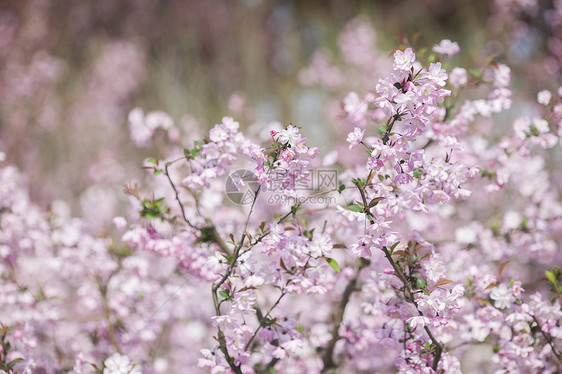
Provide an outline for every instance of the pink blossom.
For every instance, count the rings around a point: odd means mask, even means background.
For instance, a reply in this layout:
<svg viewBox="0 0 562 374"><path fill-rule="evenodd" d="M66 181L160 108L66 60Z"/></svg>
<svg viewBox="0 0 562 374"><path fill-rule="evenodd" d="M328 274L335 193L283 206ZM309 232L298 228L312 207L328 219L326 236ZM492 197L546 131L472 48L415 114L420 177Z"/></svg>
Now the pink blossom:
<svg viewBox="0 0 562 374"><path fill-rule="evenodd" d="M353 132L349 133L347 139L348 142L350 143L349 148L350 149L354 148L357 145L362 141L365 131L365 129L361 130L360 128L356 127L355 127Z"/></svg>
<svg viewBox="0 0 562 374"><path fill-rule="evenodd" d="M541 90L537 95L537 101L538 103L543 105L547 105L550 103L552 96L551 92L547 90Z"/></svg>
<svg viewBox="0 0 562 374"><path fill-rule="evenodd" d="M119 217L113 217L113 222L117 229L120 231L124 230L127 224L127 223L124 217L117 216Z"/></svg>
<svg viewBox="0 0 562 374"><path fill-rule="evenodd" d="M433 46L432 50L434 51L432 52L443 54L448 56L446 57L450 57L456 54L461 50L456 42L452 42L448 39L444 39L438 44Z"/></svg>
<svg viewBox="0 0 562 374"><path fill-rule="evenodd" d="M408 47L404 52L397 50L394 54L394 64L393 66L395 70L404 71L409 71L412 67L416 57L412 49Z"/></svg>
<svg viewBox="0 0 562 374"><path fill-rule="evenodd" d="M457 67L453 68L449 75L449 81L453 87L457 88L458 87L465 85L467 82L467 73L465 69Z"/></svg>
<svg viewBox="0 0 562 374"><path fill-rule="evenodd" d="M501 284L498 286L493 288L492 292L490 294L490 298L495 301L494 304L497 308L501 309L505 308L509 308L514 300L514 297L512 293L505 284Z"/></svg>

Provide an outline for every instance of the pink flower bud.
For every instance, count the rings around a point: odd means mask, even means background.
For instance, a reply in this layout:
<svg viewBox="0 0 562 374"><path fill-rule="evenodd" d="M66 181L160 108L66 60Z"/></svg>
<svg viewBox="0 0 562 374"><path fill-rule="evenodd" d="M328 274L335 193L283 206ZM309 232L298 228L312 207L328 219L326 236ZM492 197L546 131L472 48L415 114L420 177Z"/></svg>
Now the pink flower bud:
<svg viewBox="0 0 562 374"><path fill-rule="evenodd" d="M404 91L408 91L412 90L415 86L411 81L407 81L404 85Z"/></svg>
<svg viewBox="0 0 562 374"><path fill-rule="evenodd" d="M320 152L319 148L315 147L311 147L307 152L307 156L312 159L312 158L316 157L316 155Z"/></svg>

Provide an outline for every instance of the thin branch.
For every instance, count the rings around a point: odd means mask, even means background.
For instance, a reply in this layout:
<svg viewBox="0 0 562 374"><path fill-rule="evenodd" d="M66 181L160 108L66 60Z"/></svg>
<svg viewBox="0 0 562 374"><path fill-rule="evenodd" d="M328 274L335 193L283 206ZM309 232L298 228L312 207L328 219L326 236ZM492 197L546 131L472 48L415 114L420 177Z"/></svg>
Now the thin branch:
<svg viewBox="0 0 562 374"><path fill-rule="evenodd" d="M227 255L230 255L230 251L224 242L217 230L215 225L207 218L207 224L204 228L200 228L191 223L191 222L187 217L184 206L181 202L179 195L179 192L170 175L168 169L171 164L170 162L166 162L164 170L165 174L175 194L175 198L177 202L181 212L183 220L192 228L199 231L205 231L209 236L209 238L219 246L221 252ZM181 159L175 160L173 162L180 160Z"/></svg>
<svg viewBox="0 0 562 374"><path fill-rule="evenodd" d="M269 226L266 231L261 235L254 240L254 242L249 244L249 246L240 254L244 254L251 250L254 246L261 242L263 239L269 235L271 231L270 232ZM294 213L290 212L289 212L285 214L285 215L278 219L276 223L279 224L283 222L286 219Z"/></svg>
<svg viewBox="0 0 562 374"><path fill-rule="evenodd" d="M259 186L255 193L254 198L244 225L243 233L239 242L234 251L231 262L222 278L212 285L212 295L215 308L215 315L221 316L220 305L218 298L218 291L232 273L239 257L241 248L244 244L248 224L256 202L261 186ZM231 369L237 374L242 374L240 364L236 365L234 360L229 354L224 334L218 326L218 336L219 346L225 357Z"/></svg>
<svg viewBox="0 0 562 374"><path fill-rule="evenodd" d="M122 352L118 341L116 335L115 327L111 321L111 309L108 302L107 297L107 289L110 279L120 270L118 269L109 275L107 280L103 285L101 279L99 281L99 290L101 294L102 298L103 308L103 316L107 325L108 338L111 344L118 353Z"/></svg>
<svg viewBox="0 0 562 374"><path fill-rule="evenodd" d="M341 338L339 334L339 329L343 320L346 308L350 300L352 293L357 290L357 286L358 278L362 269L367 266L367 262L362 260L357 271L353 278L348 283L342 295L336 315L331 334L331 338L322 356L323 366L321 373L326 373L331 370L337 368L337 366L333 359L333 355L336 343Z"/></svg>
<svg viewBox="0 0 562 374"><path fill-rule="evenodd" d="M168 168L169 168L169 163L165 163L165 174L175 194L175 198L180 208L182 215L183 220L192 228L195 229L199 229L191 223L191 221L187 218L183 204L182 204L179 196L179 192L170 176Z"/></svg>
<svg viewBox="0 0 562 374"><path fill-rule="evenodd" d="M419 309L413 295L413 291L409 282L399 266L394 261L391 254L386 246L383 246L382 249L386 258L395 271L395 273L404 285L405 296L406 300L414 305L420 316L424 315ZM432 365L432 369L436 371L443 351L444 345L435 338L428 326L424 326L424 329L435 347L435 354ZM373 217L369 210L365 193L359 182L354 182L360 193L364 207L364 212L372 225L375 222Z"/></svg>
<svg viewBox="0 0 562 374"><path fill-rule="evenodd" d="M555 355L558 360L558 361L562 363L562 359L561 354L557 352L551 337L543 331L541 326L535 316L532 316L534 321L535 321L541 333L550 346L554 355Z"/></svg>
<svg viewBox="0 0 562 374"><path fill-rule="evenodd" d="M267 315L263 316L258 315L258 319L260 320L260 323L254 332L252 336L245 346L244 350L248 350L248 349L262 327L264 327L265 323L267 323L267 319L270 315L274 308L278 305L282 298L286 295L286 291L282 291L281 295L279 297L266 314Z"/></svg>

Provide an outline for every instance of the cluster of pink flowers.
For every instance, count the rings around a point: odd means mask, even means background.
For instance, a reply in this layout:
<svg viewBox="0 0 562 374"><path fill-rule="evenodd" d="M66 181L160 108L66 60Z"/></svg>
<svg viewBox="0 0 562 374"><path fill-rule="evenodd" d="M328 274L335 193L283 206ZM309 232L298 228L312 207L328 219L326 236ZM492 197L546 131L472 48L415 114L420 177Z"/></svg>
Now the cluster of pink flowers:
<svg viewBox="0 0 562 374"><path fill-rule="evenodd" d="M0 373L56 372L122 374L185 372L208 372L216 374L368 372L430 373L491 372L555 373L562 369L562 270L554 265L562 263L562 206L559 193L560 177L553 168L553 150L559 147L562 134L562 89L555 87L542 88L533 94L532 111L507 121L500 113L512 107L511 68L490 58L479 70L452 66L450 58L460 52L458 43L445 39L424 52L409 46L395 50L392 61L380 56L374 45L377 36L363 18L347 25L338 42L350 71L332 66L322 52L314 55L311 66L301 72L303 84L318 84L339 95L339 108L331 113L347 131L324 157L305 137L306 126L248 123L226 116L203 137L182 137L181 129L167 113L133 109L128 116L131 141L141 149L157 144L162 159L147 158L142 166L147 176L130 181L125 190L129 215L113 217L113 225L90 233L87 219L73 218L69 204L55 200L47 210L31 202L24 177L0 157ZM333 188L313 186L303 190L295 182L329 166L336 172ZM240 206L229 200L224 185L229 177L237 191L249 192L250 200ZM271 204L266 196L281 192L291 203ZM356 78L362 74L370 79L349 89L345 76ZM331 196L334 203L308 204L310 197ZM245 169L252 178L237 178L233 171ZM373 68L375 60L386 68ZM101 69L91 74L104 77Z"/></svg>
<svg viewBox="0 0 562 374"><path fill-rule="evenodd" d="M182 260L177 263L194 275L211 281L215 314L210 320L216 331L215 344L203 350L199 365L214 372L253 373L271 369L300 372L321 372L339 367L351 370L374 370L394 365L400 372L461 372L461 356L456 355L477 343L491 344L490 361L501 371L525 366L529 370L550 370L557 367L560 332L560 306L535 293L526 301L521 280L502 281L502 273L510 258L510 267L521 266L533 257L519 255L525 248L536 248L544 258L553 257L554 243L547 237L559 221L560 203L551 200L547 211L522 214L513 210L506 211L501 228L488 230L477 220L458 227L449 217L468 208L454 201L472 198L472 188L481 192L478 196L492 195L531 174L539 177L541 164L527 174L508 170L519 157L530 157L534 146L551 148L559 139L543 118L515 120L512 134L490 148L468 130L470 125L510 106L509 68L494 62L473 76L474 83L489 88L487 99L465 101L455 106L447 101L453 94L447 86L448 74L442 67L443 60L423 66L409 47L394 54L394 72L381 80L362 102L355 94L355 106L348 100L344 109L353 122L362 124L347 135L348 148L364 147L366 154L340 174L339 205L319 215L318 209L296 203L274 220L257 190L247 215L230 215L231 221L210 216L197 221L197 189L187 183L195 206L184 222L194 239L181 241L190 263L201 265L210 248L215 252L204 263L206 277ZM270 174L278 168L288 175L319 164L312 161L318 150L306 147L306 140L292 124L282 131L271 130L272 147L263 149L240 134L237 123L227 117L212 130L197 152L187 151L187 181L207 173L205 188L217 188L213 182L243 157L249 161L264 191L271 187ZM154 229L151 223L145 236L156 235L156 240L173 240L173 229ZM457 89L467 84L467 70L455 67L455 83L448 86ZM454 43L446 41L434 47L445 58L457 52ZM210 244L197 243L197 238L215 231L233 234L206 237ZM154 244L137 240L134 248L153 250ZM385 125L373 132L369 122L377 119ZM323 313L310 313L310 305L324 305ZM541 92L539 102L549 104L553 98ZM547 188L540 191L542 199L555 197ZM179 203L179 210L191 209L191 203ZM472 265L472 258L489 262ZM207 149L215 150L210 158ZM557 112L554 102L551 114Z"/></svg>

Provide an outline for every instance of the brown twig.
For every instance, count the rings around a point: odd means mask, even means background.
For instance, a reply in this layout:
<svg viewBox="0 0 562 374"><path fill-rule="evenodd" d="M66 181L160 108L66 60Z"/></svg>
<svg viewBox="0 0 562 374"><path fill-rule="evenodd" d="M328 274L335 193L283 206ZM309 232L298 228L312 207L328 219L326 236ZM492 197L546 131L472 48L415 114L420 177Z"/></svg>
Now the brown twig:
<svg viewBox="0 0 562 374"><path fill-rule="evenodd" d="M331 338L322 356L323 366L321 373L326 373L333 369L337 368L337 365L334 361L333 355L336 343L341 338L339 335L339 329L343 320L346 308L350 300L352 293L357 290L357 286L358 278L362 269L367 266L368 262L361 260L360 264L356 273L347 285L342 295L337 312L334 318L334 322L331 334Z"/></svg>
<svg viewBox="0 0 562 374"><path fill-rule="evenodd" d="M535 321L541 333L550 346L554 355L555 355L559 362L562 363L562 359L561 354L557 352L551 337L543 331L541 326L535 316L532 316L534 321Z"/></svg>
<svg viewBox="0 0 562 374"><path fill-rule="evenodd" d="M169 173L168 166L169 168L170 163L165 164L164 172L174 192L176 200L180 209L182 217L186 224L192 228L201 232L204 231L209 235L209 239L214 242L218 245L222 253L229 255L231 254L230 251L224 242L217 230L215 225L207 218L207 225L201 228L194 225L187 217L184 206L181 202L179 195L179 192Z"/></svg>
<svg viewBox="0 0 562 374"><path fill-rule="evenodd" d="M261 186L256 191L251 207L244 225L243 233L240 240L233 253L232 259L225 273L221 279L213 284L212 289L212 295L215 308L215 315L221 316L220 305L218 298L218 291L232 273L237 263L237 259L239 258L240 252L245 240L247 227L257 199ZM224 334L218 326L218 336L219 346L225 357L231 369L237 374L242 374L240 365L236 365L235 361L229 354Z"/></svg>
<svg viewBox="0 0 562 374"><path fill-rule="evenodd" d="M420 316L424 315L419 309L413 295L413 291L409 282L399 266L393 259L391 254L387 248L383 245L382 249L386 258L394 270L396 275L402 282L404 284L406 301L412 303L416 308ZM435 353L432 365L432 369L436 371L442 354L444 345L435 338L429 327L424 326L424 329L435 347ZM364 205L364 211L371 224L374 224L375 222L373 217L368 209L368 205L365 193L359 182L354 182L359 191Z"/></svg>

